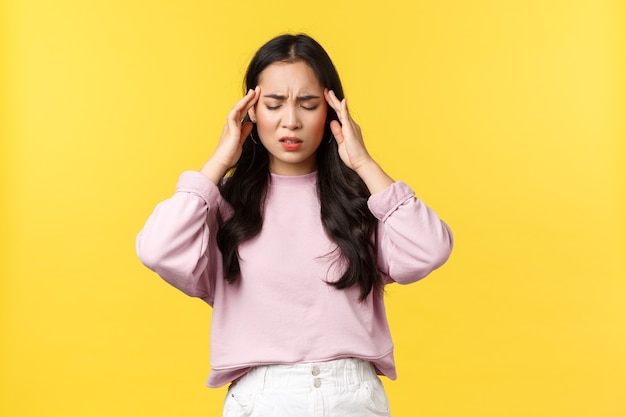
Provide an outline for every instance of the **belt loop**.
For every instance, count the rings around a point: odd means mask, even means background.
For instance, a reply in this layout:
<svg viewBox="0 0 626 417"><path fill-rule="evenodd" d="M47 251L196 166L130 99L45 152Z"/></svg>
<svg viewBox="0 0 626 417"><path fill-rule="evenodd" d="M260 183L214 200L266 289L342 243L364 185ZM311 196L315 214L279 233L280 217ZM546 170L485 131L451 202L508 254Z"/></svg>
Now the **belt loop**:
<svg viewBox="0 0 626 417"><path fill-rule="evenodd" d="M366 378L365 366L366 362L360 359L354 359L355 373L357 379L359 380L357 382L359 385L368 378Z"/></svg>
<svg viewBox="0 0 626 417"><path fill-rule="evenodd" d="M267 380L272 377L269 374L268 376L270 367L268 366L264 366L260 369L262 370L262 374L260 375L261 385L260 389L260 393L263 394L268 385L271 381Z"/></svg>
<svg viewBox="0 0 626 417"><path fill-rule="evenodd" d="M357 377L358 375L359 382L367 381L371 379L374 375L373 366L371 362L359 359L355 359L356 371Z"/></svg>

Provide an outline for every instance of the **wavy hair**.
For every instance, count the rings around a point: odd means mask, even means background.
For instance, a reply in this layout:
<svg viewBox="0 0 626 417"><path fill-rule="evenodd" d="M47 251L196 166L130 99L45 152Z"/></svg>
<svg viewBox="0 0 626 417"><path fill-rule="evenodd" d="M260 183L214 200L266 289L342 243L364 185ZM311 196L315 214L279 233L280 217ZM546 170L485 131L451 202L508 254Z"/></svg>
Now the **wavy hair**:
<svg viewBox="0 0 626 417"><path fill-rule="evenodd" d="M382 289L382 281L376 263L376 249L373 239L377 221L366 204L371 192L355 172L344 164L339 155L336 140L323 140L316 152L318 174L317 189L321 207L321 221L328 235L336 244L347 267L340 279L327 283L340 290L357 285L360 287L360 301L364 300L373 289L378 290ZM225 200L233 207L234 215L220 225L217 236L218 245L222 253L225 277L228 282L235 282L240 274L238 246L260 233L263 221L263 208L270 178L268 150L248 138L244 142L241 157L231 169L229 178L220 185L220 191ZM272 63L281 62L290 63L302 61L308 64L317 76L322 86L334 91L340 101L344 96L340 79L333 63L323 47L309 36L303 34L293 35L286 34L274 38L261 47L252 58L246 73L244 91L256 88L261 72ZM331 138L330 122L338 119L334 110L328 106L324 137ZM251 134L259 138L254 125Z"/></svg>

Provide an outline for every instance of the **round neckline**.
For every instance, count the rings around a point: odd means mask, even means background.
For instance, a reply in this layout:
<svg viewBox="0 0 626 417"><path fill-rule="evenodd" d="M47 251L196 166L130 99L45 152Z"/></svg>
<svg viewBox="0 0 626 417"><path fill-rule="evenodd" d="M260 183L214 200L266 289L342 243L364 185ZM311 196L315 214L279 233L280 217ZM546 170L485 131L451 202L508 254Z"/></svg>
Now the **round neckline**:
<svg viewBox="0 0 626 417"><path fill-rule="evenodd" d="M272 173L270 173L271 183L274 185L302 185L307 184L316 183L318 171L314 171L308 174L296 175L283 175Z"/></svg>

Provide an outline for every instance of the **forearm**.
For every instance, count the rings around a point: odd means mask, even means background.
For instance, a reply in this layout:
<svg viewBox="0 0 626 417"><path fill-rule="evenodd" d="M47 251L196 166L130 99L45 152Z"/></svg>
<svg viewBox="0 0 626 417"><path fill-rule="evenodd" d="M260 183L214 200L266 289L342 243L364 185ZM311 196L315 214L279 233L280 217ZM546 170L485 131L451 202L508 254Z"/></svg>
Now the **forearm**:
<svg viewBox="0 0 626 417"><path fill-rule="evenodd" d="M137 238L137 253L141 261L149 268L161 274L179 276L186 276L191 275L203 252L202 247L206 248L208 237L208 233L206 225L206 209L201 198L187 193L178 193L171 198L159 204L149 218Z"/></svg>
<svg viewBox="0 0 626 417"><path fill-rule="evenodd" d="M368 188L371 194L376 194L383 191L395 182L373 159L371 159L355 170L360 177L364 182Z"/></svg>
<svg viewBox="0 0 626 417"><path fill-rule="evenodd" d="M212 248L216 247L214 232L216 228L216 209L219 192L216 187L196 172L189 171L183 174L177 186L177 192L170 198L160 203L154 210L136 239L137 254L144 265L156 272L169 283L189 295L204 298L210 295L209 277L213 277L218 257Z"/></svg>
<svg viewBox="0 0 626 417"><path fill-rule="evenodd" d="M410 283L422 278L443 264L449 257L452 249L453 241L452 234L447 224L442 221L433 210L424 204L404 182L398 181L381 193L371 196L368 205L374 216L379 219L379 231L377 235L378 243L379 269L399 283Z"/></svg>
<svg viewBox="0 0 626 417"><path fill-rule="evenodd" d="M200 171L201 175L202 174L212 182L218 186L229 167L226 166L226 164L219 162L215 157L211 157L203 166Z"/></svg>

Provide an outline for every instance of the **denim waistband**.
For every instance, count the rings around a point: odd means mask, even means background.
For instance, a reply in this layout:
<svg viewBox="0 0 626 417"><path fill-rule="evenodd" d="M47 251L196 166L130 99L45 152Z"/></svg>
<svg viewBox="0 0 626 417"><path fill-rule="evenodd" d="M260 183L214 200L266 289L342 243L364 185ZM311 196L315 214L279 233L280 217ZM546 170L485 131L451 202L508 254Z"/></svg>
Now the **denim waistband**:
<svg viewBox="0 0 626 417"><path fill-rule="evenodd" d="M255 386L262 390L291 389L291 390L317 388L334 388L339 390L348 389L353 389L362 382L369 381L377 378L377 373L372 363L361 359L347 358L324 362L292 364L279 364L256 366L233 384L243 383Z"/></svg>

